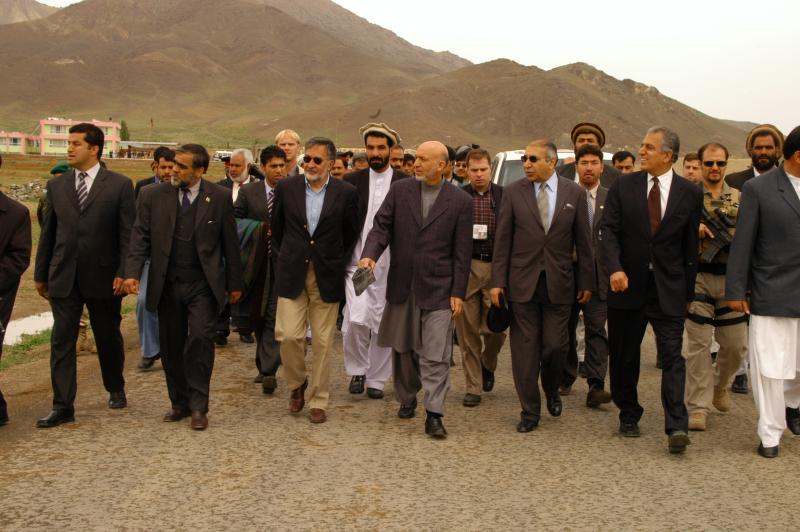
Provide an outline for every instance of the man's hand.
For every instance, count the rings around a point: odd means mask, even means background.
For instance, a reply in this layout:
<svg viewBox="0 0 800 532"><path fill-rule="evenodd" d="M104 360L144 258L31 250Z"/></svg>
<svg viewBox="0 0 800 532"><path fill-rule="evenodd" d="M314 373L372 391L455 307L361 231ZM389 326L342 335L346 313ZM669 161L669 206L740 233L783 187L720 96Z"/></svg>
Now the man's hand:
<svg viewBox="0 0 800 532"><path fill-rule="evenodd" d="M490 288L490 295L492 304L496 307L500 307L500 295L505 293L503 288Z"/></svg>
<svg viewBox="0 0 800 532"><path fill-rule="evenodd" d="M460 316L463 310L463 299L456 297L450 297L450 304L454 319Z"/></svg>
<svg viewBox="0 0 800 532"><path fill-rule="evenodd" d="M750 315L750 310L749 303L745 300L728 300L727 303L728 307L732 309L733 311L738 312L744 313Z"/></svg>
<svg viewBox="0 0 800 532"><path fill-rule="evenodd" d="M124 281L123 286L124 291L128 294L133 295L139 295L140 284L138 279L130 278Z"/></svg>
<svg viewBox="0 0 800 532"><path fill-rule="evenodd" d="M231 291L227 293L230 304L235 304L241 299L242 293L241 291Z"/></svg>
<svg viewBox="0 0 800 532"><path fill-rule="evenodd" d="M40 296L46 299L49 299L48 284L45 282L35 282L35 286L37 291Z"/></svg>
<svg viewBox="0 0 800 532"><path fill-rule="evenodd" d="M624 271L619 271L613 273L610 277L610 286L613 292L622 292L628 289L628 278Z"/></svg>
<svg viewBox="0 0 800 532"><path fill-rule="evenodd" d="M123 296L128 295L124 289L125 279L119 277L115 277L112 284L113 294L116 296Z"/></svg>
<svg viewBox="0 0 800 532"><path fill-rule="evenodd" d="M358 263L358 268L361 268L374 269L376 263L373 259L366 257L361 259Z"/></svg>
<svg viewBox="0 0 800 532"><path fill-rule="evenodd" d="M585 304L589 302L592 296L592 292L588 290L582 290L578 292L577 298L577 302L580 304Z"/></svg>
<svg viewBox="0 0 800 532"><path fill-rule="evenodd" d="M705 224L701 223L699 227L699 238L701 239L708 238L713 239L714 237L713 233L711 232Z"/></svg>

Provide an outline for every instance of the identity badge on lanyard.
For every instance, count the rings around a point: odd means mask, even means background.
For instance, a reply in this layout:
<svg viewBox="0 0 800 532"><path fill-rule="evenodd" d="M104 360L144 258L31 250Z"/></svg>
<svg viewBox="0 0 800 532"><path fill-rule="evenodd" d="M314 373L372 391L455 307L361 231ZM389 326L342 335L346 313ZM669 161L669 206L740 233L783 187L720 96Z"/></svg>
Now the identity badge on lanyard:
<svg viewBox="0 0 800 532"><path fill-rule="evenodd" d="M473 240L488 240L488 224L473 224Z"/></svg>

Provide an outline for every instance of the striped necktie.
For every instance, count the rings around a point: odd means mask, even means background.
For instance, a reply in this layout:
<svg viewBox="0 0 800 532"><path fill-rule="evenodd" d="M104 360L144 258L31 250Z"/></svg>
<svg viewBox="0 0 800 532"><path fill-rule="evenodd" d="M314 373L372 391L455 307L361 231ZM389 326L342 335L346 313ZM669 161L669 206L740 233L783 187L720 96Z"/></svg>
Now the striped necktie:
<svg viewBox="0 0 800 532"><path fill-rule="evenodd" d="M549 214L550 210L549 205L549 197L547 193L547 184L543 182L540 186L537 198L537 202L545 235L549 229Z"/></svg>
<svg viewBox="0 0 800 532"><path fill-rule="evenodd" d="M593 205L592 195L590 191L587 191L587 203L588 217L590 230L593 229L594 206Z"/></svg>
<svg viewBox="0 0 800 532"><path fill-rule="evenodd" d="M270 222L269 226L271 227L271 219L273 210L274 192L272 189L267 192L267 210L268 218ZM267 252L268 256L271 256L271 228L267 237Z"/></svg>
<svg viewBox="0 0 800 532"><path fill-rule="evenodd" d="M80 172L78 176L77 194L79 206L81 211L83 211L88 194L86 179L89 175L85 172Z"/></svg>

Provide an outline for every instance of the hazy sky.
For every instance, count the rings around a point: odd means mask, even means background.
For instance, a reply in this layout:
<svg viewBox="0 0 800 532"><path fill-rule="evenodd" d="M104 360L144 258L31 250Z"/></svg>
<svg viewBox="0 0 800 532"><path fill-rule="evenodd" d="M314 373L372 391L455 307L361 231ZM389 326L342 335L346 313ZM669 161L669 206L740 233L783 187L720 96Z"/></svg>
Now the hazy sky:
<svg viewBox="0 0 800 532"><path fill-rule="evenodd" d="M588 63L617 78L629 78L658 88L662 93L715 117L777 124L786 134L800 123L800 65L795 53L800 47L800 3L796 0L774 0L743 2L736 0L673 0L669 2L644 2L631 0L551 2L552 8L543 7L544 2L504 0L492 0L484 3L447 0L405 0L394 2L375 0L337 0L338 4L420 46L438 51L448 50L476 63L503 57L545 69L580 61ZM48 5L70 5L75 0L44 0Z"/></svg>

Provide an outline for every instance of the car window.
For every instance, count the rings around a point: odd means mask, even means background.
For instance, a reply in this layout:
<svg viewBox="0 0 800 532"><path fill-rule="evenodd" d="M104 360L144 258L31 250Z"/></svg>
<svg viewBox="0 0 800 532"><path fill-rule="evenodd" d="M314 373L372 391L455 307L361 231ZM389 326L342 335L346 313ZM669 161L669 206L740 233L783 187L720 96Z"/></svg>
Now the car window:
<svg viewBox="0 0 800 532"><path fill-rule="evenodd" d="M498 177L498 185L506 186L524 177L524 172L522 162L522 160L506 159L502 164L499 176Z"/></svg>

